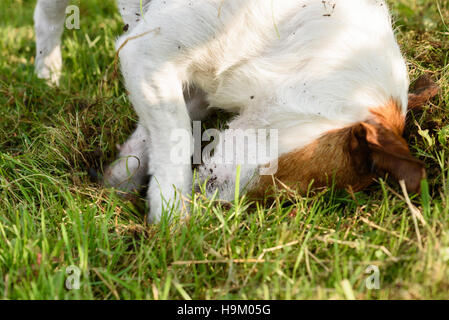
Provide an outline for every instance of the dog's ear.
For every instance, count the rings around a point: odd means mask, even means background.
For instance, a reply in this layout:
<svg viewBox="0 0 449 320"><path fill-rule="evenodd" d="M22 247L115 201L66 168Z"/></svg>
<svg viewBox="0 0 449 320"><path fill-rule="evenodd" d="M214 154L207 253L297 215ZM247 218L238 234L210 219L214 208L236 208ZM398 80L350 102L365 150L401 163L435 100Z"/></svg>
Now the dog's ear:
<svg viewBox="0 0 449 320"><path fill-rule="evenodd" d="M412 193L419 193L421 180L425 178L426 174L424 164L412 156L404 139L396 133L381 124L375 122L371 123L363 122L361 124L362 132L364 133L367 144L370 150L372 164L377 173L382 174L388 173L398 181L404 180L408 191ZM360 130L358 136L360 139Z"/></svg>
<svg viewBox="0 0 449 320"><path fill-rule="evenodd" d="M412 88L408 96L408 108L409 110L413 109L417 109L422 107L432 98L437 95L440 89L438 85L427 75L422 75L424 76L419 77Z"/></svg>

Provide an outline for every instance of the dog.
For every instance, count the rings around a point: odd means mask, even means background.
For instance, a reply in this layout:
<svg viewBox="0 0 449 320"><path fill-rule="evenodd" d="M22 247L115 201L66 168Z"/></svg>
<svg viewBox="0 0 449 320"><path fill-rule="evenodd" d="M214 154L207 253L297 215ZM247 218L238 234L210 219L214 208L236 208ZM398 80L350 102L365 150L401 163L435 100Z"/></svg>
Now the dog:
<svg viewBox="0 0 449 320"><path fill-rule="evenodd" d="M126 191L140 188L149 174L151 178L148 188L149 223L157 223L167 211L187 213L182 200L191 194L193 189L192 152L195 142L192 132L192 121L203 119L212 107L238 114L228 124L229 129L220 132L215 153L197 169L198 186L205 185L207 194L227 200L233 199L236 189L254 199L265 197L269 188L293 188L305 194L312 183L314 188L334 184L338 188L350 187L355 191L365 188L377 177L388 174L398 180L404 180L409 192L419 192L420 182L425 176L424 164L412 156L403 135L408 103L409 80L406 63L396 40L388 7L384 0L337 0L329 1L307 0L189 0L146 0L141 8L140 0L122 0L117 2L128 30L117 40L116 48L129 98L139 118L137 129L121 147L119 157L105 172L104 183ZM36 71L39 76L57 84L61 73L60 39L67 0L38 0L35 16L37 43ZM263 130L265 136L276 136L276 155L247 163L222 163L223 154L235 154L234 130ZM412 104L420 104L434 94L434 89L427 97L412 95ZM257 153L255 146L250 144L241 149L248 157ZM262 170L273 161L277 163L275 171L265 175Z"/></svg>

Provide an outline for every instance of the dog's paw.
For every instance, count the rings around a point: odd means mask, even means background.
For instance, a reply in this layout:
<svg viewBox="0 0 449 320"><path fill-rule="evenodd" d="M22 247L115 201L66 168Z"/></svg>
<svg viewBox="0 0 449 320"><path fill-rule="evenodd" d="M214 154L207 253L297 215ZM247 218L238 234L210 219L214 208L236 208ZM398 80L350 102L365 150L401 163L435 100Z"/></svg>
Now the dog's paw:
<svg viewBox="0 0 449 320"><path fill-rule="evenodd" d="M105 170L102 181L104 186L114 188L126 193L138 193L148 184L148 165L146 161L135 156L128 156L126 157L120 157Z"/></svg>
<svg viewBox="0 0 449 320"><path fill-rule="evenodd" d="M59 71L53 71L49 68L46 67L39 70L36 70L36 74L39 79L47 80L46 81L49 86L59 86L59 81L61 76L61 72Z"/></svg>
<svg viewBox="0 0 449 320"><path fill-rule="evenodd" d="M150 140L147 132L140 124L127 141L122 145L117 145L119 156L105 171L103 179L103 184L107 187L113 187L126 193L139 192L145 188L148 184L148 178L149 162L147 146Z"/></svg>
<svg viewBox="0 0 449 320"><path fill-rule="evenodd" d="M61 51L59 46L56 46L51 53L45 55L42 51L37 52L36 59L35 68L35 72L38 78L46 80L49 85L55 86L59 86L59 82L61 77L62 63Z"/></svg>
<svg viewBox="0 0 449 320"><path fill-rule="evenodd" d="M188 216L190 211L190 193L192 189L191 178L184 181L168 180L164 180L159 182L157 178L152 177L148 191L148 196L149 212L147 218L147 222L151 224L155 224L166 218L170 221L175 217L179 217L184 218Z"/></svg>

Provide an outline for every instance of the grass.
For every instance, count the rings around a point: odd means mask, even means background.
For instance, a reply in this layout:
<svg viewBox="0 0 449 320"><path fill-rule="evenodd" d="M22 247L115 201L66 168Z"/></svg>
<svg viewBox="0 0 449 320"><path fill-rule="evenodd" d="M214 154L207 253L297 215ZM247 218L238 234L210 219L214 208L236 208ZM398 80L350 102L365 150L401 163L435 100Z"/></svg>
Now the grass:
<svg viewBox="0 0 449 320"><path fill-rule="evenodd" d="M90 181L87 169L100 167L114 159L115 144L123 142L135 126L136 117L128 101L120 79L113 76L111 67L114 57L114 38L121 33L122 24L113 1L81 1L81 29L65 31L63 52L65 68L60 88L51 88L33 75L34 40L32 14L35 1L3 0L0 4L0 182L0 297L7 299L344 299L354 297L360 299L449 299L449 113L446 106L449 100L449 3L445 1L408 0L390 1L396 23L399 42L408 60L411 79L430 72L442 88L441 93L421 111L410 114L406 134L413 153L426 163L429 179L424 183L422 195L412 198L412 202L421 212L427 224L418 223L419 239L410 210L398 185L389 181L380 181L364 192L352 194L330 190L304 197L293 194L281 194L273 205L250 207L246 199L238 199L228 207L216 206L199 195L194 200L192 216L187 222L149 226L144 223L145 202L141 200L128 201ZM81 281L79 290L68 290L65 285L67 267L73 265L79 268ZM369 275L364 272L371 265L378 266L380 274L380 290L368 290L364 282ZM95 49L88 47L96 39Z"/></svg>

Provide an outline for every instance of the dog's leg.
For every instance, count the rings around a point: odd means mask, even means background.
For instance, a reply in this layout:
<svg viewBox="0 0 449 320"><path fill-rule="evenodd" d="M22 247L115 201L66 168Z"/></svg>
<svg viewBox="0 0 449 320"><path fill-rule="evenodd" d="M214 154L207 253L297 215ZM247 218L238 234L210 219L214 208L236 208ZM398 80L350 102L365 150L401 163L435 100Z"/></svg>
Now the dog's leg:
<svg viewBox="0 0 449 320"><path fill-rule="evenodd" d="M173 61L169 61L170 54L164 46L167 40L164 36L158 33L156 28L147 34L138 28L133 29L128 37L122 37L117 43L126 87L130 94L130 99L139 117L141 125L148 131L151 141L148 152L150 164L148 172L151 177L148 193L150 212L148 218L149 222L154 223L160 221L163 212L173 209L177 210L181 209L180 196L188 194L191 190L192 177L191 162L191 145L192 133L190 120L183 95L183 84L182 73Z"/></svg>
<svg viewBox="0 0 449 320"><path fill-rule="evenodd" d="M70 0L39 0L35 9L34 15L36 38L36 55L35 70L38 77L43 79L47 79L52 83L58 85L61 72L62 62L60 45L62 32L64 27L65 10Z"/></svg>
<svg viewBox="0 0 449 320"><path fill-rule="evenodd" d="M185 208L181 195L188 195L192 190L192 127L183 92L183 85L193 81L193 74L199 62L204 60L193 52L198 48L203 48L211 42L226 22L233 18L229 15L225 16L223 10L221 18L217 20L217 15L220 11L221 0L195 1L187 2L179 0L151 0L144 17L126 35L121 37L116 44L127 91L141 123L148 132L151 142L149 146L149 173L151 177L148 193L150 212L148 218L149 222L158 222L164 212ZM208 67L213 68L211 60Z"/></svg>
<svg viewBox="0 0 449 320"><path fill-rule="evenodd" d="M150 138L145 128L139 124L136 130L126 142L121 146L119 146L119 155L116 161L106 169L103 179L103 183L108 187L113 187L125 192L139 192L144 186L148 173L148 147L150 140Z"/></svg>

